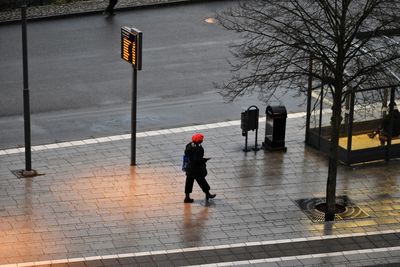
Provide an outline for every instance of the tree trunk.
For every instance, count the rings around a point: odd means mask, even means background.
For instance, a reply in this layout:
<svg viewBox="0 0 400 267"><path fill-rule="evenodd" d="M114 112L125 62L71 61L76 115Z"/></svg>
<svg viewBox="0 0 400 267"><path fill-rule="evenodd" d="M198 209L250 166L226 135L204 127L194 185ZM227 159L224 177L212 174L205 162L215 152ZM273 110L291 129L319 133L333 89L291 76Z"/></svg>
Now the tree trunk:
<svg viewBox="0 0 400 267"><path fill-rule="evenodd" d="M327 209L325 215L325 221L333 221L335 217L336 193L336 179L337 175L338 153L338 149L340 128L341 120L342 120L341 113L341 91L339 88L334 96L332 109L331 128L331 134L330 151L329 164L327 184L326 191L326 199Z"/></svg>

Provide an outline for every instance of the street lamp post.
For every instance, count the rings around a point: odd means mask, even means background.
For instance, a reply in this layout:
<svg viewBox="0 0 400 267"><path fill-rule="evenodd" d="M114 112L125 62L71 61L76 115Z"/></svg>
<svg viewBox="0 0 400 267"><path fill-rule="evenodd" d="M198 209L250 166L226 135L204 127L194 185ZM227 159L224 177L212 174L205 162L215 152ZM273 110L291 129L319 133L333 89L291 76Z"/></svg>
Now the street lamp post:
<svg viewBox="0 0 400 267"><path fill-rule="evenodd" d="M136 66L131 66L133 67L132 86L132 94L131 115L131 161L130 165L135 167L136 163L136 142L137 122L137 68L134 67Z"/></svg>
<svg viewBox="0 0 400 267"><path fill-rule="evenodd" d="M121 29L121 58L131 64L133 69L132 84L132 93L131 116L131 161L130 165L135 167L136 163L136 142L137 120L137 71L142 69L142 32L134 28L124 26Z"/></svg>
<svg viewBox="0 0 400 267"><path fill-rule="evenodd" d="M30 111L29 93L28 74L28 63L27 40L27 29L26 8L27 10L26 0L21 0L21 13L22 35L22 44L23 66L23 98L24 120L24 126L25 148L25 169L22 173L22 175L27 177L36 175L36 171L32 170L31 155L31 134Z"/></svg>

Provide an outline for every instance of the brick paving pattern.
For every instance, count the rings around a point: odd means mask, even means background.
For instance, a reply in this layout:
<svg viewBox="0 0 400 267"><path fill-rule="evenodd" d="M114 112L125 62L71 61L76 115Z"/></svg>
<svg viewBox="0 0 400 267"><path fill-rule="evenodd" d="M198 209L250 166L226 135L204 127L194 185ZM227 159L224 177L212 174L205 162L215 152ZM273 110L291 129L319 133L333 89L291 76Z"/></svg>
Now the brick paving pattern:
<svg viewBox="0 0 400 267"><path fill-rule="evenodd" d="M294 202L305 197L324 197L327 172L327 159L318 152L304 145L304 120L300 118L288 119L286 140L287 152L241 152L245 142L239 126L224 126L202 130L205 135L204 145L207 157L212 157L208 165L209 172L208 180L217 198L207 204L200 189L195 185L192 204L183 204L184 175L180 169L183 148L195 131L170 133L159 131L137 139L137 167L129 167L130 142L126 139L52 149L33 151L33 167L44 175L29 179L18 179L10 172L24 167L24 153L0 153L0 264L9 264L166 250L300 238L385 231L399 229L400 207L399 179L400 167L396 160L353 167L339 166L337 194L349 196L354 202L369 214L369 218L328 223L312 223ZM374 264L387 264L400 261L398 251L378 251L371 253L356 253L354 257L360 257L364 266ZM328 257L305 259L298 266L334 266ZM340 255L341 266L361 266L359 261ZM393 246L389 241L376 242L376 247ZM342 250L360 250L359 246L342 246ZM229 255L223 261L236 261L235 256ZM280 266L291 261L271 262ZM204 262L188 262L191 266ZM209 263L215 262L211 253Z"/></svg>

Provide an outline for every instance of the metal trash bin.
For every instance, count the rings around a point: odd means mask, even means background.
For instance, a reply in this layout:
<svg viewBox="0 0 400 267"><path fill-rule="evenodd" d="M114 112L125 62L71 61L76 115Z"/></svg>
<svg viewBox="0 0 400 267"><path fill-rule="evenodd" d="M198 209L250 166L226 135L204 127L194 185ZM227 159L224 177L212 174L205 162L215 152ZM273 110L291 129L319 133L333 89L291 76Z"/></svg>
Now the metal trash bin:
<svg viewBox="0 0 400 267"><path fill-rule="evenodd" d="M287 149L285 146L285 136L286 126L287 112L285 106L267 106L266 111L265 139L262 145L264 149L271 151L275 151L280 150L286 151Z"/></svg>
<svg viewBox="0 0 400 267"><path fill-rule="evenodd" d="M251 106L245 111L241 113L241 122L242 136L245 136L247 131L253 131L257 129L258 129L259 109L255 106Z"/></svg>
<svg viewBox="0 0 400 267"><path fill-rule="evenodd" d="M253 105L254 106L251 106L245 111L241 113L241 122L242 136L246 136L245 143L245 147L244 151L248 152L247 145L248 135L248 131L256 131L255 136L255 148L253 149L257 150L257 137L259 122L259 111L258 107Z"/></svg>

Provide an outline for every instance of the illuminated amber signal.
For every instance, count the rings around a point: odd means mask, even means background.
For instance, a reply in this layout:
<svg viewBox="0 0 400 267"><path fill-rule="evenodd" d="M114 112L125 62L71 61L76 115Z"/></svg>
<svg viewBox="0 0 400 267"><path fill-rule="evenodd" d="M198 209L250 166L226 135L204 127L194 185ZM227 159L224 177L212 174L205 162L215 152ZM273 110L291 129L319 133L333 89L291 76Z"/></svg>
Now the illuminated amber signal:
<svg viewBox="0 0 400 267"><path fill-rule="evenodd" d="M130 48L132 44L132 42L128 39L124 37L123 40L123 55L122 55L124 60L129 61L130 61Z"/></svg>
<svg viewBox="0 0 400 267"><path fill-rule="evenodd" d="M136 43L132 43L132 49L131 47L132 54L131 52L132 58L131 60L132 64L136 65Z"/></svg>

